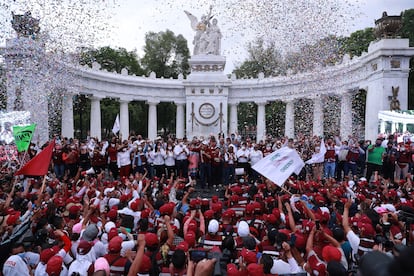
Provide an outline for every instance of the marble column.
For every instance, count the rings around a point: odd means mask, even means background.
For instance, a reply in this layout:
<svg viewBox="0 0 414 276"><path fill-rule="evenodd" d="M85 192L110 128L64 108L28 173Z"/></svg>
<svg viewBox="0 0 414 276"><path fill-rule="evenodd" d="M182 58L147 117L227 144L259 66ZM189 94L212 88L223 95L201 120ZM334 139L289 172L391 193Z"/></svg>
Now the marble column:
<svg viewBox="0 0 414 276"><path fill-rule="evenodd" d="M391 123L391 134L394 134L396 131L396 124L393 120Z"/></svg>
<svg viewBox="0 0 414 276"><path fill-rule="evenodd" d="M293 138L294 136L294 101L292 100L288 100L290 101L286 101L285 118L285 136L289 138Z"/></svg>
<svg viewBox="0 0 414 276"><path fill-rule="evenodd" d="M264 101L260 102L256 102L258 108L257 109L257 127L256 132L257 130L256 137L256 142L258 142L261 140L265 140L266 131L266 127L265 108L266 102Z"/></svg>
<svg viewBox="0 0 414 276"><path fill-rule="evenodd" d="M129 135L129 112L128 105L129 101L124 99L120 99L120 134L122 138L122 140L128 139Z"/></svg>
<svg viewBox="0 0 414 276"><path fill-rule="evenodd" d="M313 101L313 135L322 136L323 136L324 131L323 126L324 115L323 112L323 102L321 98L314 98Z"/></svg>
<svg viewBox="0 0 414 276"><path fill-rule="evenodd" d="M403 125L402 132L406 132L407 130L407 123L403 123Z"/></svg>
<svg viewBox="0 0 414 276"><path fill-rule="evenodd" d="M340 128L340 135L342 139L347 140L350 135L352 135L352 96L350 93L346 93L342 95L341 100L341 107Z"/></svg>
<svg viewBox="0 0 414 276"><path fill-rule="evenodd" d="M62 137L73 138L74 136L74 125L73 104L73 95L71 94L65 94L62 99Z"/></svg>
<svg viewBox="0 0 414 276"><path fill-rule="evenodd" d="M91 108L90 131L90 136L93 137L97 137L99 141L100 139L101 141L101 112L100 103L101 97L91 96L93 97L90 97L91 104Z"/></svg>
<svg viewBox="0 0 414 276"><path fill-rule="evenodd" d="M230 107L230 117L229 134L235 133L238 132L238 120L237 109L238 103L229 103Z"/></svg>
<svg viewBox="0 0 414 276"><path fill-rule="evenodd" d="M157 136L157 104L160 102L158 101L153 100L151 101L147 101L148 106L149 104L148 117L148 137L150 140L154 140Z"/></svg>
<svg viewBox="0 0 414 276"><path fill-rule="evenodd" d="M381 118L380 125L380 133L385 133L386 131L386 121L382 119Z"/></svg>
<svg viewBox="0 0 414 276"><path fill-rule="evenodd" d="M185 103L177 102L176 105L176 138L182 138L186 135L184 133L185 127L185 118L184 107Z"/></svg>

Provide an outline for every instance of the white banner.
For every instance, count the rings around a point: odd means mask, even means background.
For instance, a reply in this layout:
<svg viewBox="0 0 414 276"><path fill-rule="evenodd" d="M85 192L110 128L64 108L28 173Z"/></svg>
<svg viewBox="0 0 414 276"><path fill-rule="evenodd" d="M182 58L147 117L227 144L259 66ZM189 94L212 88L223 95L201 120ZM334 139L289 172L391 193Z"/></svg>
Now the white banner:
<svg viewBox="0 0 414 276"><path fill-rule="evenodd" d="M116 135L120 130L120 122L119 115L118 113L114 123L112 130L112 132Z"/></svg>
<svg viewBox="0 0 414 276"><path fill-rule="evenodd" d="M284 183L291 175L293 173L299 174L301 170L305 165L303 161L295 149L292 149L288 147L283 147L262 159L252 167L255 170L281 187Z"/></svg>

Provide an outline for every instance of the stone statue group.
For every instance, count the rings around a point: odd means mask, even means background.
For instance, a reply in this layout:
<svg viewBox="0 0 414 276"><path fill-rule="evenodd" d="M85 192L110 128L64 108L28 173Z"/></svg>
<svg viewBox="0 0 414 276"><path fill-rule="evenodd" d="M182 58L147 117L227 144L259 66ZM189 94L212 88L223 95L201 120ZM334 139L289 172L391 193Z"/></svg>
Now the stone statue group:
<svg viewBox="0 0 414 276"><path fill-rule="evenodd" d="M220 30L217 24L217 19L212 17L212 7L211 5L209 11L207 15L202 15L200 21L194 15L187 11L184 11L190 20L192 29L196 32L193 42L194 46L193 55L201 55L205 54L220 55L221 41L222 35Z"/></svg>

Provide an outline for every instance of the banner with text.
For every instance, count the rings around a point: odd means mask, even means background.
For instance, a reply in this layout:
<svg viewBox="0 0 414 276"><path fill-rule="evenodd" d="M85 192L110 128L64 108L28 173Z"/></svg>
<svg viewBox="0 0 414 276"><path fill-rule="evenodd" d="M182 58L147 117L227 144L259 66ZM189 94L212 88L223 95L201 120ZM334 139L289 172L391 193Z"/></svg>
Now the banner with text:
<svg viewBox="0 0 414 276"><path fill-rule="evenodd" d="M20 126L13 126L13 134L16 145L19 152L25 151L27 150L29 146L34 132L36 127L36 124L30 124L32 125Z"/></svg>
<svg viewBox="0 0 414 276"><path fill-rule="evenodd" d="M278 150L267 156L254 165L252 168L281 187L284 183L291 175L293 173L299 174L301 170L305 165L303 161L295 149L292 149L288 147L283 147Z"/></svg>

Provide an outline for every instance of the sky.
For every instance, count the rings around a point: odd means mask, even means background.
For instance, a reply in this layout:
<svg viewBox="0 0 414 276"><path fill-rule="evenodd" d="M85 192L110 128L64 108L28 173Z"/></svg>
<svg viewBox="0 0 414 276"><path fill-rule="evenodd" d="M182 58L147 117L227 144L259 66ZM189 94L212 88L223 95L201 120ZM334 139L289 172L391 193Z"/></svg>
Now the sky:
<svg viewBox="0 0 414 276"><path fill-rule="evenodd" d="M74 45L72 38L78 43L85 41L96 47L103 46L122 47L132 51L136 51L142 58L145 34L150 31L164 31L168 28L176 34L182 34L187 40L191 53L193 49L192 41L195 34L183 10L188 10L199 18L208 11L210 5L214 6L212 12L216 19L223 35L222 44L222 55L226 56L227 62L225 72L229 73L247 57L246 47L248 43L258 37L276 41L281 52L298 48L302 45L327 34L348 35L354 31L368 27L374 27L374 20L381 17L384 10L390 15L395 15L406 9L414 8L414 0L258 0L96 0L13 0L0 0L0 16L6 19L2 22L10 22L10 10L20 13L30 9L35 17L41 17L44 24L48 23L57 38ZM4 44L4 39L14 34L10 29L2 28L4 34L0 34L1 44ZM65 3L72 8L70 12L58 11ZM79 3L88 3L88 8L80 7ZM9 9L2 13L1 8Z"/></svg>

